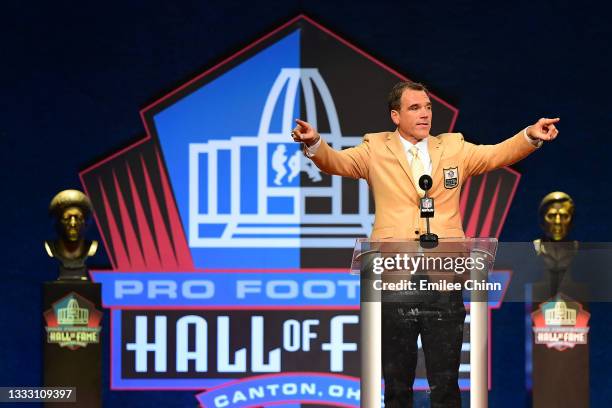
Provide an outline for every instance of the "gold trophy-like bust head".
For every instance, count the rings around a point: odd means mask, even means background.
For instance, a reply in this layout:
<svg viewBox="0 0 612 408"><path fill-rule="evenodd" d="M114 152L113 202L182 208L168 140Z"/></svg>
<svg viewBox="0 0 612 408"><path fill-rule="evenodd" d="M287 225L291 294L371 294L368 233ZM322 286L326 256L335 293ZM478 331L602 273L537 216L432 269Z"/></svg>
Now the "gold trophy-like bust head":
<svg viewBox="0 0 612 408"><path fill-rule="evenodd" d="M76 242L82 239L84 227L85 226L86 214L81 207L71 206L60 212L58 222L59 233L69 242Z"/></svg>
<svg viewBox="0 0 612 408"><path fill-rule="evenodd" d="M547 239L554 241L561 241L565 240L571 228L573 222L575 207L574 202L570 196L563 192L556 191L548 194L542 199L539 207L540 225Z"/></svg>
<svg viewBox="0 0 612 408"><path fill-rule="evenodd" d="M80 191L71 189L62 191L53 198L49 207L49 213L55 220L55 224L59 239L45 242L45 248L49 256L56 258L60 263L60 279L87 279L87 269L84 262L89 257L94 255L98 245L96 241L85 241L85 229L93 207L88 197Z"/></svg>
<svg viewBox="0 0 612 408"><path fill-rule="evenodd" d="M76 190L64 190L56 195L52 200L49 207L49 212L56 220L56 227L60 236L65 240L73 243L83 239L85 225L92 208L91 203L88 197L80 191Z"/></svg>

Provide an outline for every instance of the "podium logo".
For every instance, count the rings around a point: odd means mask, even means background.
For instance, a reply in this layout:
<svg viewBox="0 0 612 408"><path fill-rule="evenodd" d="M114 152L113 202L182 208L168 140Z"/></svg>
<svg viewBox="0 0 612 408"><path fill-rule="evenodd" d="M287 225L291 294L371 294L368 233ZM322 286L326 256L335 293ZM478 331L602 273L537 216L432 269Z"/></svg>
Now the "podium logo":
<svg viewBox="0 0 612 408"><path fill-rule="evenodd" d="M44 313L44 317L47 324L45 328L47 335L47 342L57 344L61 347L65 347L72 350L87 346L88 344L99 343L100 328L100 322L102 315L90 301L75 293L71 293L52 304L51 308Z"/></svg>
<svg viewBox="0 0 612 408"><path fill-rule="evenodd" d="M80 308L76 299L75 298L71 298L68 303L67 307L58 309L58 315L57 320L60 325L83 325L87 324L89 316L89 311L85 308Z"/></svg>
<svg viewBox="0 0 612 408"><path fill-rule="evenodd" d="M547 348L553 348L562 351L588 342L587 336L589 331L588 321L590 318L590 314L584 310L581 304L563 295L559 295L546 302L542 303L536 311L532 313L533 327L535 344L539 344L546 345Z"/></svg>
<svg viewBox="0 0 612 408"><path fill-rule="evenodd" d="M553 303L553 307L545 311L545 324L548 326L574 326L576 323L576 310L568 309L566 304L562 299Z"/></svg>

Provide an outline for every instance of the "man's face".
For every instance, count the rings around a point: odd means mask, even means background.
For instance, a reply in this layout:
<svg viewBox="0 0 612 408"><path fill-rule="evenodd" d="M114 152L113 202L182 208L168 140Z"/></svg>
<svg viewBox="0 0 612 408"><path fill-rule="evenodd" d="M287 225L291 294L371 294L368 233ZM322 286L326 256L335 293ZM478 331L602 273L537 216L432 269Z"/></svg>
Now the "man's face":
<svg viewBox="0 0 612 408"><path fill-rule="evenodd" d="M571 227L573 210L572 205L568 202L564 202L562 203L554 203L549 207L544 215L544 220L545 232L548 237L554 241L559 241L564 239L568 234Z"/></svg>
<svg viewBox="0 0 612 408"><path fill-rule="evenodd" d="M61 223L62 232L63 236L71 242L75 242L79 240L81 236L84 225L85 219L84 215L81 209L77 207L70 207L63 211L60 221Z"/></svg>
<svg viewBox="0 0 612 408"><path fill-rule="evenodd" d="M417 142L429 136L431 127L432 113L432 107L431 102L426 92L409 89L405 89L402 93L400 111L392 110L391 115L392 120L398 128L401 135L408 140L413 142Z"/></svg>

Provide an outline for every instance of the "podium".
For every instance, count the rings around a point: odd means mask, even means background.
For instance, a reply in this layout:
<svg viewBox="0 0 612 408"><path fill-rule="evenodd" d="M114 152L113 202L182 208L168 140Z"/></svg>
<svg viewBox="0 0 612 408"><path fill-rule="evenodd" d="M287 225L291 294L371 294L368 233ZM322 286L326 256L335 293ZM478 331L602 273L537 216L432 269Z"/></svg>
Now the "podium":
<svg viewBox="0 0 612 408"><path fill-rule="evenodd" d="M469 297L471 318L470 325L470 408L486 408L488 403L488 288L488 275L493 266L497 248L497 238L450 239L439 239L437 246L430 248L424 248L418 240L380 240L358 239L352 256L351 273L360 275L361 291L360 295L361 351L361 408L377 408L381 406L382 354L381 324L382 303L389 301L397 302L426 303L439 294L436 288L443 287L443 291L458 290ZM426 282L423 289L421 282Z"/></svg>
<svg viewBox="0 0 612 408"><path fill-rule="evenodd" d="M580 244L576 241L563 241L555 242L536 240L534 244L542 279L527 286L529 304L533 301L529 318L529 348L526 354L531 361L532 399L532 407L537 408L555 407L560 408L578 407L589 408L589 345L587 339L589 314L588 310L589 292L589 285L574 280L573 274L579 276L589 267L596 269L593 264L578 263L573 266L575 257L580 258L579 250ZM538 334L549 334L549 339L538 340ZM568 340L574 337L582 340L563 341L566 335Z"/></svg>
<svg viewBox="0 0 612 408"><path fill-rule="evenodd" d="M102 385L101 376L102 368L101 321L103 316L101 302L101 284L87 281L66 280L62 281L45 282L43 288L43 313L45 329L45 339L43 348L44 362L43 383L45 387L76 387L76 402L49 402L44 406L77 408L81 407L94 408L102 406Z"/></svg>

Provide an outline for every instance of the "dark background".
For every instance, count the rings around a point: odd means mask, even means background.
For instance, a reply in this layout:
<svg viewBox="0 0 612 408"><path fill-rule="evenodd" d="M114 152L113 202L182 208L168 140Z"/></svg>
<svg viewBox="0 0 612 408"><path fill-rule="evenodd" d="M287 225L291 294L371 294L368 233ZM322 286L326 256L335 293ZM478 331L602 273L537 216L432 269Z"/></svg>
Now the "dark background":
<svg viewBox="0 0 612 408"><path fill-rule="evenodd" d="M46 208L53 195L64 188L81 187L77 172L145 135L138 111L162 95L302 12L411 79L426 83L434 93L461 110L455 128L473 142L494 144L544 116L561 117L559 138L514 167L523 174L500 239L507 241L531 240L538 235L537 206L543 196L554 189L568 192L578 204L574 238L584 241L607 241L612 224L609 214L612 142L609 133L611 87L608 70L612 60L609 44L612 34L609 18L612 7L598 3L554 2L514 2L473 4L465 1L431 5L424 2L372 1L200 1L166 2L154 0L134 2L29 2L3 1L0 7L0 151L3 223L0 322L0 385L39 385L41 381L42 320L41 315L41 283L56 276L55 266L45 253L41 241L53 235ZM493 386L490 401L492 407L525 406L523 305L509 303L493 314ZM612 342L610 304L591 305L591 407L607 406L612 397L612 358L607 348ZM194 392L105 392L105 406L195 406ZM99 266L108 266L104 253L93 262ZM104 361L104 382L108 390L108 361ZM108 350L107 330L104 347Z"/></svg>

